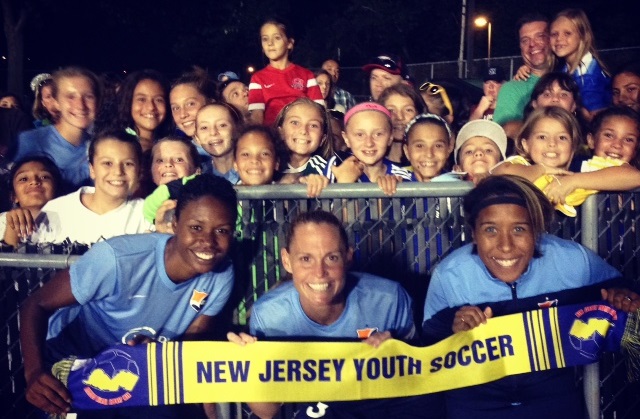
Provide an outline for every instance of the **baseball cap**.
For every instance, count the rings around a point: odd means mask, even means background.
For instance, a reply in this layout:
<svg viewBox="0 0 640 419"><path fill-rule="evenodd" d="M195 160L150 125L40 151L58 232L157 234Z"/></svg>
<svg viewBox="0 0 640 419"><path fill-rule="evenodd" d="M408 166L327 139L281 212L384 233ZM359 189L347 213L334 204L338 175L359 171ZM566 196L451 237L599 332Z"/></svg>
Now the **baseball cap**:
<svg viewBox="0 0 640 419"><path fill-rule="evenodd" d="M488 81L490 80L498 82L502 82L506 80L505 74L502 68L498 66L491 66L486 68L483 74L483 81Z"/></svg>
<svg viewBox="0 0 640 419"><path fill-rule="evenodd" d="M352 116L359 112L366 111L377 111L382 113L391 119L391 115L388 109L381 105L377 103L373 102L364 102L356 105L348 110L344 117L344 125L346 126L348 122Z"/></svg>
<svg viewBox="0 0 640 419"><path fill-rule="evenodd" d="M503 160L506 158L507 138L505 131L500 125L492 121L481 119L480 119L467 122L460 130L456 139L454 154L455 163L458 164L458 151L464 144L468 140L474 137L484 137L490 139L496 144L500 151Z"/></svg>
<svg viewBox="0 0 640 419"><path fill-rule="evenodd" d="M408 73L406 67L402 61L399 56L393 55L380 55L375 57L371 62L362 67L363 71L368 72L372 71L374 69L380 69L394 75L400 75L404 78L408 78Z"/></svg>
<svg viewBox="0 0 640 419"><path fill-rule="evenodd" d="M232 71L226 71L219 74L218 74L217 78L220 82L228 80L228 79L233 80L238 80L240 79L236 73Z"/></svg>

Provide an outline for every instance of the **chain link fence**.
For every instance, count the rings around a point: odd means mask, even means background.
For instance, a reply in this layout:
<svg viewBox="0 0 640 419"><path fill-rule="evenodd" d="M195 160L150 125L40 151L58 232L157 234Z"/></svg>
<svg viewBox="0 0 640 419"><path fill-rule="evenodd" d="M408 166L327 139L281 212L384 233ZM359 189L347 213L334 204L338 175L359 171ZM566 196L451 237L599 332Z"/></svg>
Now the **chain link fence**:
<svg viewBox="0 0 640 419"><path fill-rule="evenodd" d="M298 213L320 208L332 212L343 221L354 249L354 269L373 273L393 279L404 285L414 298L418 325L423 317L421 312L430 274L436 264L453 250L470 241L470 233L465 225L462 210L462 198L470 188L466 182L427 184L402 184L393 198L385 197L376 185L359 184L337 185L324 191L321 199L308 199L304 186L273 185L239 190L241 224L239 228L235 255L237 273L236 288L230 303L229 315L236 328L245 325L255 300L284 277L285 271L281 268L279 252L287 225ZM19 331L18 308L29 293L43 284L55 270L63 268L74 262L77 256L23 253L39 249L18 249L20 253L0 253L0 305L2 312L0 350L0 375L2 379L0 390L0 403L4 408L0 415L3 419L37 417L24 398L24 382L18 336ZM638 284L640 271L640 258L635 257L640 247L640 231L637 226L640 195L635 193L593 196L583 205L577 218L558 217L552 224L552 233L564 238L579 241L595 250L610 263L620 269L624 276ZM596 412L593 417L622 419L640 417L639 384L627 384L623 356L611 353L584 376L586 390L585 397ZM228 417L247 417L246 409L238 404L227 412Z"/></svg>
<svg viewBox="0 0 640 419"><path fill-rule="evenodd" d="M520 55L509 56L476 59L469 63L465 60L461 62L455 61L445 61L408 64L408 71L418 87L423 81L462 78L481 88L482 82L482 72L489 64L502 67L510 80L523 63ZM366 100L369 95L368 75L364 73L360 67L342 67L339 82L340 86L355 95L358 101ZM640 46L620 48L604 49L599 51L600 56L611 72L624 63L634 60L640 60Z"/></svg>

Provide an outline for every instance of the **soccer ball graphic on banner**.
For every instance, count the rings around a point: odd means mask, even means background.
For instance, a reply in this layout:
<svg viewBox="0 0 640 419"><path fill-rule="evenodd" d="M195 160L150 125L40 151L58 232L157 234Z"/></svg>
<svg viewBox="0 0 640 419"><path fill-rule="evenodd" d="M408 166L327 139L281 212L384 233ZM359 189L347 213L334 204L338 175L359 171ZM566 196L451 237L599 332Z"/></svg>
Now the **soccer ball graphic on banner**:
<svg viewBox="0 0 640 419"><path fill-rule="evenodd" d="M139 379L140 374L140 370L136 362L132 359L130 355L118 349L113 349L102 354L99 359L93 359L85 365L83 372L83 383L98 391L109 392L132 391Z"/></svg>

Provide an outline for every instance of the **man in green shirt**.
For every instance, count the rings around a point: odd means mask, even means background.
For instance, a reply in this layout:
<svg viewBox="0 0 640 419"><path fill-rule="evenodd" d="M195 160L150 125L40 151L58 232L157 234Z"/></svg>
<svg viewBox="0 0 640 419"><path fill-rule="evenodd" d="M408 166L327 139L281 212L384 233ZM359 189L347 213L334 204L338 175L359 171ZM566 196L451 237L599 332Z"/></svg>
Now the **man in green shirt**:
<svg viewBox="0 0 640 419"><path fill-rule="evenodd" d="M554 61L549 42L549 20L541 14L529 14L524 16L518 21L519 33L519 43L522 57L526 66L531 69L531 76L525 81L512 80L503 85L498 95L496 108L494 114L494 121L501 125L510 121L522 119L524 109L530 98L531 93L539 78L552 69Z"/></svg>

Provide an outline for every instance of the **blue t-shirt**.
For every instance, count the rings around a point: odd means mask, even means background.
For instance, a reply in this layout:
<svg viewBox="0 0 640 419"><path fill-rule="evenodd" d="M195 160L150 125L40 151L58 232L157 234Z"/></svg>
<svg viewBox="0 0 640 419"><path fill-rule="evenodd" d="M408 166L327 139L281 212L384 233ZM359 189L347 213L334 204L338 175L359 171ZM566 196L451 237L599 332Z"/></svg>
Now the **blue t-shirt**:
<svg viewBox="0 0 640 419"><path fill-rule="evenodd" d="M230 261L225 262L215 270L179 284L174 283L167 275L164 260L166 244L172 236L160 234L142 234L117 237L94 245L81 259L70 268L71 290L79 305L62 308L52 316L49 323L48 345L55 357L74 355L89 357L109 346L125 342L137 335L145 335L160 341L171 340L181 336L199 315L214 316L220 312L228 299L233 285L234 274Z"/></svg>
<svg viewBox="0 0 640 419"><path fill-rule="evenodd" d="M63 181L67 190L74 189L92 184L89 174L88 148L89 136L86 134L79 146L74 146L62 137L53 124L45 127L39 128L21 133L18 138L18 147L14 159L16 161L33 156L45 156L52 160L60 170Z"/></svg>
<svg viewBox="0 0 640 419"><path fill-rule="evenodd" d="M405 340L412 339L415 333L410 297L399 283L369 274L352 272L347 275L345 290L348 293L344 310L340 317L330 325L320 325L309 318L304 312L300 303L299 295L292 281L288 281L260 297L252 308L250 323L251 334L260 337L350 338L366 337L369 331L390 331L394 338Z"/></svg>

